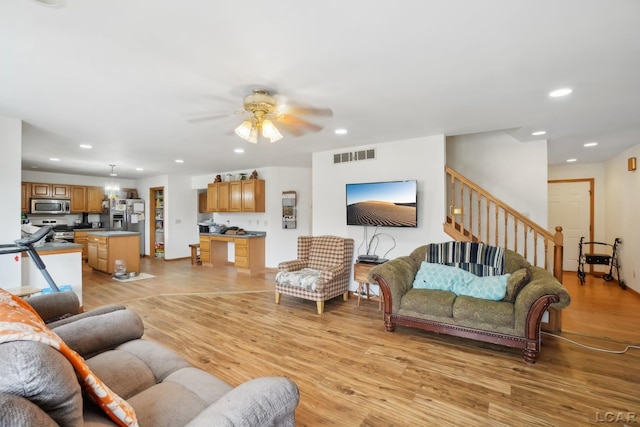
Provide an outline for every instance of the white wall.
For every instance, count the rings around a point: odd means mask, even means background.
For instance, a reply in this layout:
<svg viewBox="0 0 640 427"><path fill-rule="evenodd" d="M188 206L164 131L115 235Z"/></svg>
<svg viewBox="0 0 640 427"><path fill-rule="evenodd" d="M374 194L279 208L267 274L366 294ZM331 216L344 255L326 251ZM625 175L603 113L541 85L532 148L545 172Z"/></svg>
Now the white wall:
<svg viewBox="0 0 640 427"><path fill-rule="evenodd" d="M547 228L548 213L547 174L547 140L542 140L523 143L503 132L486 132L474 134L447 137L446 148L446 164L490 192L496 197L530 218L543 228Z"/></svg>
<svg viewBox="0 0 640 427"><path fill-rule="evenodd" d="M197 190L191 188L191 177L187 176L169 175L167 181L167 185L164 192L165 212L165 220L164 224L165 228L165 259L172 259L190 257L191 250L188 245L199 242L199 235L197 226L195 220L197 217L198 207Z"/></svg>
<svg viewBox="0 0 640 427"><path fill-rule="evenodd" d="M2 154L0 158L0 176L2 183L0 187L0 198L3 202L0 211L0 244L11 244L21 237L21 190L21 183L20 179L21 173L21 158L22 124L21 120L9 118L0 117L0 141L2 141ZM21 286L21 272L20 253L0 256L0 288L12 288ZM14 260L17 254L18 261Z"/></svg>
<svg viewBox="0 0 640 427"><path fill-rule="evenodd" d="M312 158L313 202L313 235L328 234L354 238L356 258L358 253L365 253L363 249L357 250L363 243L364 227L346 225L346 203L345 188L347 183L402 180L418 180L418 228L406 228L379 227L378 231L382 233L376 254L380 257L393 258L409 254L412 250L427 243L451 240L443 231L443 224L445 216L444 170L445 162L445 136L438 135L407 140L350 148L350 151L376 148L376 159L337 164L333 164L333 155L346 150L337 150L314 153ZM374 227L367 227L371 238ZM356 289L356 284L352 282L351 289ZM394 239L396 246L392 250Z"/></svg>
<svg viewBox="0 0 640 427"><path fill-rule="evenodd" d="M605 180L606 184L605 205L605 238L607 242L613 242L616 237L620 237L622 241L619 253L619 257L621 268L621 276L628 287L640 293L640 226L638 220L638 212L640 212L640 169L632 172L627 170L627 158L632 157L640 158L640 145L636 145L611 159L605 163Z"/></svg>
<svg viewBox="0 0 640 427"><path fill-rule="evenodd" d="M595 164L580 164L552 165L548 167L548 180L561 180L594 178L594 219L594 241L606 242L605 233L606 233L605 224L606 185L605 172L605 163L599 163ZM550 224L550 226L554 226L558 224Z"/></svg>

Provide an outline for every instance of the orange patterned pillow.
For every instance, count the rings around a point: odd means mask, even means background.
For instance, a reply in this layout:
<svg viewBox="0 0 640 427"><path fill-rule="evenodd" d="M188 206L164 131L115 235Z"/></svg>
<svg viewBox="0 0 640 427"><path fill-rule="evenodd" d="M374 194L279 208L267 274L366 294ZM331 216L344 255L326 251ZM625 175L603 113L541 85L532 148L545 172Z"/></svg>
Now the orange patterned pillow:
<svg viewBox="0 0 640 427"><path fill-rule="evenodd" d="M0 343L16 341L38 341L53 347L66 357L72 365L84 390L88 393L92 400L97 403L109 417L120 426L139 426L132 407L124 400L107 387L89 368L82 357L65 344L54 332L47 328L42 320L32 307L20 298L0 288Z"/></svg>

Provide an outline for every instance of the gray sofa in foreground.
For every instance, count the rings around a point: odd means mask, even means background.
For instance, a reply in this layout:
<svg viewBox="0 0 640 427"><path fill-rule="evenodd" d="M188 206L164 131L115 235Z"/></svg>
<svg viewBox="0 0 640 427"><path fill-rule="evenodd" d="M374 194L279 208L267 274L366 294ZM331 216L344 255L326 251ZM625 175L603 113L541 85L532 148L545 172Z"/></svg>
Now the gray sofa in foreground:
<svg viewBox="0 0 640 427"><path fill-rule="evenodd" d="M502 300L492 300L457 294L449 290L415 288L414 281L424 260L428 260L430 253L437 253L445 243L420 246L408 256L398 257L369 270L369 282L379 284L384 302L384 319L386 330L392 332L400 325L523 349L525 363L534 364L540 351L540 326L544 312L550 307L561 310L570 304L569 292L544 268L533 266L520 255L510 250L504 250L504 260L500 274L510 274L505 295ZM488 250L496 248L485 245ZM482 260L472 260L480 264Z"/></svg>
<svg viewBox="0 0 640 427"><path fill-rule="evenodd" d="M199 426L295 426L294 412L299 401L299 393L296 384L284 377L267 377L254 379L234 387L207 372L193 367L178 354L156 343L141 339L145 328L139 316L122 306L109 306L52 322L47 325L70 347L83 357L94 374L133 407L140 426L154 427ZM0 344L0 426L116 426L100 408L84 396L71 363L59 352L48 345L34 341L13 341ZM78 313L78 301L73 291L31 297L27 301L45 321L59 317L67 313Z"/></svg>

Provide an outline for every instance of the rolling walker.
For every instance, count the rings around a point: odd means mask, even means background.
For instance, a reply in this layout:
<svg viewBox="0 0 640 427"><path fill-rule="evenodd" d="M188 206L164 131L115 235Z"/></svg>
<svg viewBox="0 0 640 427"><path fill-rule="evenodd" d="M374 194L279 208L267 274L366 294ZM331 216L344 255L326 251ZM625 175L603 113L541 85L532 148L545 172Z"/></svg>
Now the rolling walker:
<svg viewBox="0 0 640 427"><path fill-rule="evenodd" d="M584 242L584 237L581 237L579 245L578 270L577 275L580 281L581 285L583 285L585 281L584 264L599 265L610 265L609 272L604 274L602 277L604 281L612 281L614 278L613 273L614 267L619 286L623 289L626 289L626 285L620 277L620 268L617 251L617 246L622 243L620 238L615 239L614 244L610 244L599 242ZM583 245L587 245L589 244L601 245L613 247L611 256L606 254L586 253L583 252Z"/></svg>

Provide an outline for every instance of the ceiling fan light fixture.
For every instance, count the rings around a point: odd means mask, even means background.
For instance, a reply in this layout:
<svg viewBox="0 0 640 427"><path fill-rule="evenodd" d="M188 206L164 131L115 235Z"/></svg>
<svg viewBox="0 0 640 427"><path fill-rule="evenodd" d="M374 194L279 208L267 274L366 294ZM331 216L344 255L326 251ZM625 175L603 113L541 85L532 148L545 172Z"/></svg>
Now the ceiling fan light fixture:
<svg viewBox="0 0 640 427"><path fill-rule="evenodd" d="M259 132L258 133L258 128L254 126L255 127L252 127L248 138L246 138L247 141L254 144L257 144L258 140L258 136Z"/></svg>
<svg viewBox="0 0 640 427"><path fill-rule="evenodd" d="M110 199L115 199L120 191L120 184L114 181L109 181L105 183L105 192ZM114 169L115 165L111 164L110 163L111 171L110 176L113 177L117 176L117 173L114 172Z"/></svg>
<svg viewBox="0 0 640 427"><path fill-rule="evenodd" d="M273 143L283 138L283 136L273 124L270 120L264 119L262 125L262 134L264 137L269 139L271 143Z"/></svg>
<svg viewBox="0 0 640 427"><path fill-rule="evenodd" d="M240 137L248 141L253 127L252 121L250 120L246 120L240 125L235 129L235 133Z"/></svg>

